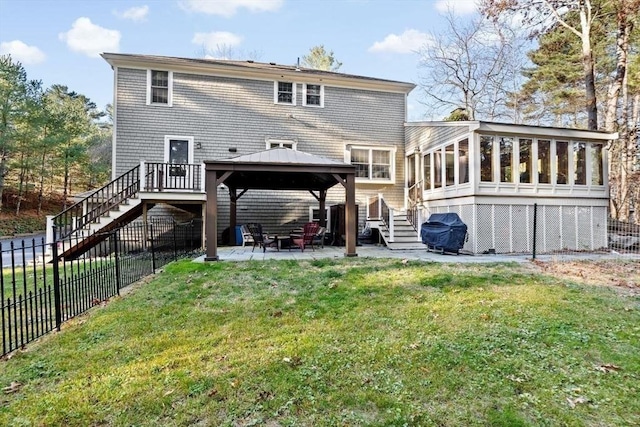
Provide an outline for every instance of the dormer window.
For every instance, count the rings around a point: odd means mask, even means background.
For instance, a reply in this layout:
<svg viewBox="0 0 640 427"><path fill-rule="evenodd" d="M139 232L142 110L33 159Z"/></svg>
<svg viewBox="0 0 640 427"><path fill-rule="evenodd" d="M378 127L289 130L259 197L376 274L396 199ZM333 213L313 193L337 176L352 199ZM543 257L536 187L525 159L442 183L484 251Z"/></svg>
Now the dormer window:
<svg viewBox="0 0 640 427"><path fill-rule="evenodd" d="M296 91L296 87L295 83L289 82L283 82L275 81L274 84L274 103L281 104L295 105Z"/></svg>
<svg viewBox="0 0 640 427"><path fill-rule="evenodd" d="M163 105L172 106L172 87L173 73L169 71L151 70L147 70L147 105Z"/></svg>
<svg viewBox="0 0 640 427"><path fill-rule="evenodd" d="M303 87L303 105L306 106L320 107L320 108L324 107L324 86L315 84L305 84Z"/></svg>

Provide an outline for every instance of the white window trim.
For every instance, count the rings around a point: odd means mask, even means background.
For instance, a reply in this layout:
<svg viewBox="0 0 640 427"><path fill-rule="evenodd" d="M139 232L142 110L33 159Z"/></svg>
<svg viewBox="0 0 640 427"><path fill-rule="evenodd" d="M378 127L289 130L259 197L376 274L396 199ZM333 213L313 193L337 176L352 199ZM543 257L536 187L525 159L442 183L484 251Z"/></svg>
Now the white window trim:
<svg viewBox="0 0 640 427"><path fill-rule="evenodd" d="M146 105L163 106L172 107L173 95L172 97L173 89L173 73L172 71L157 69L147 69L146 99ZM162 103L155 103L151 102L151 86L152 78L151 80L152 71L164 71L168 72L168 101L166 104Z"/></svg>
<svg viewBox="0 0 640 427"><path fill-rule="evenodd" d="M303 83L302 105L305 106L315 108L324 108L324 85L316 84L312 84L314 83L309 84L305 83L304 85ZM308 104L307 103L307 86L309 85L320 86L320 105Z"/></svg>
<svg viewBox="0 0 640 427"><path fill-rule="evenodd" d="M164 163L169 163L169 149L171 140L188 140L188 164L194 164L194 136L183 136L169 135L165 135L164 140Z"/></svg>
<svg viewBox="0 0 640 427"><path fill-rule="evenodd" d="M296 101L297 83L295 82L283 80L277 80L275 81L274 82L274 104L295 106L296 105ZM292 103L288 103L280 102L278 100L278 84L279 82L286 83L291 83L292 85Z"/></svg>
<svg viewBox="0 0 640 427"><path fill-rule="evenodd" d="M298 141L294 139L269 138L266 138L265 141L266 149L276 148L270 146L273 145L278 144L279 147L283 147L286 143L286 145L291 145L293 150L297 150L297 147Z"/></svg>
<svg viewBox="0 0 640 427"><path fill-rule="evenodd" d="M345 163L351 164L351 150L356 149L369 150L369 165L371 168L371 150L389 151L391 153L390 164L390 179L380 179L357 177L355 179L356 183L386 184L395 184L396 180L396 170L395 159L397 150L396 146L361 145L354 145L348 144L345 148L345 152L344 159Z"/></svg>
<svg viewBox="0 0 640 427"><path fill-rule="evenodd" d="M326 206L325 211L325 220L326 228L327 230L331 230L331 223L330 208ZM313 210L318 210L319 212L319 207L315 206L309 206L309 222L319 222L319 218L315 218L313 214Z"/></svg>

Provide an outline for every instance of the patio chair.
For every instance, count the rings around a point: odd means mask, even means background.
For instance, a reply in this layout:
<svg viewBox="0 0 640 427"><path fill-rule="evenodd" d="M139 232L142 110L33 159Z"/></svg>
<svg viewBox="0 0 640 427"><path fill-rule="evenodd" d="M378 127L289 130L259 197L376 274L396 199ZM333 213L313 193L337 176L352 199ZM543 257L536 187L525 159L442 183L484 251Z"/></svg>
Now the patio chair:
<svg viewBox="0 0 640 427"><path fill-rule="evenodd" d="M242 243L243 248L248 243L254 243L254 240L246 224L241 225Z"/></svg>
<svg viewBox="0 0 640 427"><path fill-rule="evenodd" d="M275 247L279 251L278 241L277 237L273 238L270 238L264 234L262 229L262 225L258 223L248 223L246 225L252 237L253 241L252 253L256 246L261 247L265 253L267 247Z"/></svg>
<svg viewBox="0 0 640 427"><path fill-rule="evenodd" d="M316 234L313 239L313 243L315 246L319 246L324 249L324 244L326 232L326 227L319 227L319 228Z"/></svg>
<svg viewBox="0 0 640 427"><path fill-rule="evenodd" d="M309 222L304 225L302 234L292 234L290 237L293 246L299 247L303 252L306 246L311 246L312 250L316 251L315 250L313 243L314 238L318 232L320 227L318 222Z"/></svg>

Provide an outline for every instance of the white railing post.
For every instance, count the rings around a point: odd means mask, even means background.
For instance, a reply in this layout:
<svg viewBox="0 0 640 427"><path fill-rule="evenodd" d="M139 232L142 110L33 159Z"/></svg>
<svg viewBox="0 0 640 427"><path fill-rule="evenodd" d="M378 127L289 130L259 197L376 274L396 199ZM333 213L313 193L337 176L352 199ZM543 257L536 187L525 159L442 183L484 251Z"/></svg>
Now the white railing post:
<svg viewBox="0 0 640 427"><path fill-rule="evenodd" d="M368 221L370 218L370 200L369 196L366 196L365 202L366 204L366 220Z"/></svg>
<svg viewBox="0 0 640 427"><path fill-rule="evenodd" d="M421 239L421 234L422 214L422 207L418 205L416 205L416 223L417 221L416 227L417 235L417 239L420 243Z"/></svg>
<svg viewBox="0 0 640 427"><path fill-rule="evenodd" d="M382 193L378 193L378 219L382 219L382 203L383 197Z"/></svg>
<svg viewBox="0 0 640 427"><path fill-rule="evenodd" d="M394 242L394 212L393 208L389 207L389 242Z"/></svg>
<svg viewBox="0 0 640 427"><path fill-rule="evenodd" d="M52 215L47 215L46 218L46 223L45 244L46 242L45 250L45 254L46 256L50 256L51 246L54 242L53 229L53 220L54 216Z"/></svg>
<svg viewBox="0 0 640 427"><path fill-rule="evenodd" d="M205 184L206 170L206 166L204 162L201 163L201 168L200 187L200 191L203 192L205 191Z"/></svg>
<svg viewBox="0 0 640 427"><path fill-rule="evenodd" d="M140 164L139 180L140 182L140 191L146 191L146 180L145 161L141 159Z"/></svg>

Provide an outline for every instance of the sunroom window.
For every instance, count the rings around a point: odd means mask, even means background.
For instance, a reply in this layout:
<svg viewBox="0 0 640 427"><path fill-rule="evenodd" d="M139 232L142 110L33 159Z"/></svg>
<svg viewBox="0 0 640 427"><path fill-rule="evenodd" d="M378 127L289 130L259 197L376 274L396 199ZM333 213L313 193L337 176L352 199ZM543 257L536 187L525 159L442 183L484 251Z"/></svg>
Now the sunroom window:
<svg viewBox="0 0 640 427"><path fill-rule="evenodd" d="M431 190L431 183L432 185L431 176L431 166L432 152L423 157L423 190L426 191Z"/></svg>
<svg viewBox="0 0 640 427"><path fill-rule="evenodd" d="M455 183L455 154L454 145L452 144L445 147L445 186L453 186Z"/></svg>
<svg viewBox="0 0 640 427"><path fill-rule="evenodd" d="M500 161L500 182L512 182L513 166L513 138L509 137L499 137Z"/></svg>
<svg viewBox="0 0 640 427"><path fill-rule="evenodd" d="M524 139L520 138L519 141L519 165L518 169L519 175L519 183L532 183L532 139Z"/></svg>
<svg viewBox="0 0 640 427"><path fill-rule="evenodd" d="M559 184L568 184L568 168L569 164L568 151L568 141L556 141L556 160L557 164L556 183Z"/></svg>
<svg viewBox="0 0 640 427"><path fill-rule="evenodd" d="M459 184L468 183L469 181L469 162L468 158L469 148L468 140L464 139L458 143L458 147L459 179Z"/></svg>
<svg viewBox="0 0 640 427"><path fill-rule="evenodd" d="M586 185L586 144L583 142L574 142L573 147L574 185Z"/></svg>
<svg viewBox="0 0 640 427"><path fill-rule="evenodd" d="M544 140L540 139L538 142L538 183L545 184L551 184L551 150L550 146L551 142L548 140Z"/></svg>
<svg viewBox="0 0 640 427"><path fill-rule="evenodd" d="M480 141L480 157L481 177L481 181L485 182L489 182L493 181L493 161L492 157L493 151L493 137L489 136L481 136Z"/></svg>
<svg viewBox="0 0 640 427"><path fill-rule="evenodd" d="M594 144L591 148L591 185L604 185L603 170L603 146L599 144Z"/></svg>

